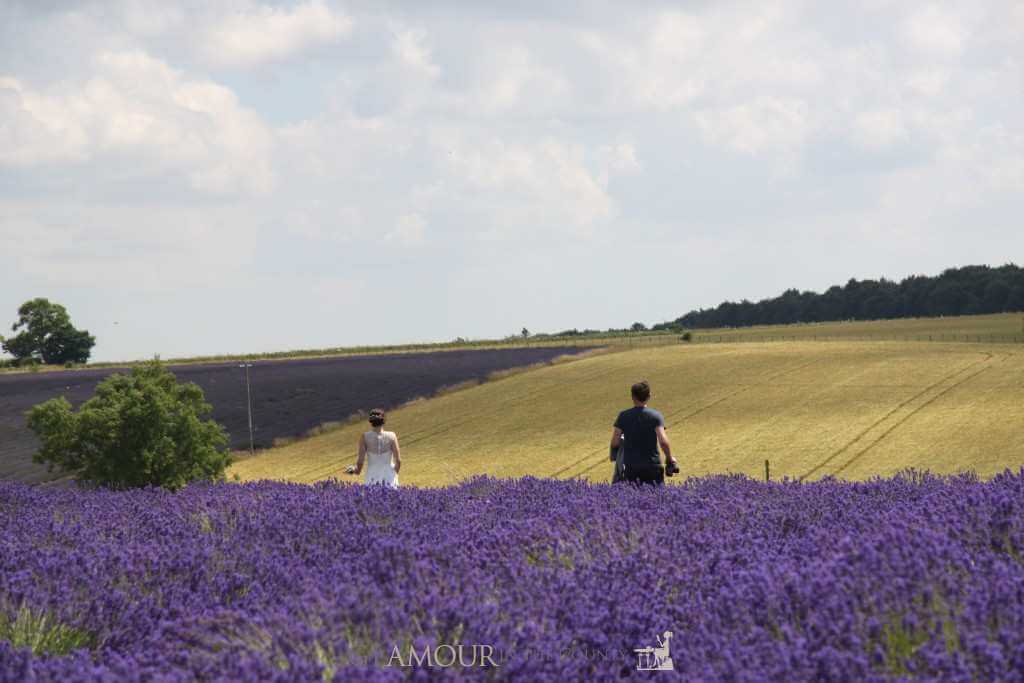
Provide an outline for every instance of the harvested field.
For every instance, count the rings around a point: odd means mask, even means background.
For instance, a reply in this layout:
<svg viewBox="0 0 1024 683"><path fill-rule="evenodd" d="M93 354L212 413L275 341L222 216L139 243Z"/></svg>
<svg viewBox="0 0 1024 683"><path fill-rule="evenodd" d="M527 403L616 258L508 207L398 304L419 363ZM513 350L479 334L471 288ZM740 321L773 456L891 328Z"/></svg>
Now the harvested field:
<svg viewBox="0 0 1024 683"><path fill-rule="evenodd" d="M475 350L254 362L250 370L255 426L255 446L262 448L271 446L275 439L300 436L325 423L343 421L355 412L373 407L394 407L419 397L429 397L448 385L485 380L491 373L548 361L562 355L578 353L586 348L543 347L500 350ZM0 478L40 482L54 477L30 460L38 445L35 436L26 428L24 413L34 405L63 394L75 407L93 395L97 383L118 369L106 369L37 373L0 374ZM213 408L213 417L229 430L232 448L248 448L245 373L235 362L170 366L180 380L194 382L202 387Z"/></svg>
<svg viewBox="0 0 1024 683"><path fill-rule="evenodd" d="M403 451L402 485L446 485L480 473L512 478L525 475L609 481L608 441L616 412L629 406L629 384L644 377L653 384L652 406L664 414L683 477L732 472L762 478L766 459L771 461L773 477L816 479L830 475L857 480L891 474L910 467L944 473L973 470L983 477L1024 466L1024 350L1018 345L965 343L802 341L781 343L694 344L614 353L541 369L413 405L391 413L389 424L399 435ZM285 479L304 483L341 475L345 465L354 461L354 446L365 425L358 424L239 462L231 470L244 479Z"/></svg>

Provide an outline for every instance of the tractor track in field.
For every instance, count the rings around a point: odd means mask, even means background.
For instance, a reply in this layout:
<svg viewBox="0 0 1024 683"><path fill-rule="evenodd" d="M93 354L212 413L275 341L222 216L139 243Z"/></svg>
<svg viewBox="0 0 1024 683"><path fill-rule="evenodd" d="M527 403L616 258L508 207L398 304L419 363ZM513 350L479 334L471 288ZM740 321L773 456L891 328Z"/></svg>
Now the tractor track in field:
<svg viewBox="0 0 1024 683"><path fill-rule="evenodd" d="M798 481L803 481L823 470L838 457L852 448L859 441L905 407L947 382L967 372L981 364L989 363L993 357L992 353L984 352L984 357L939 379L900 403L861 431L849 441L805 473L798 477ZM885 431L867 446L858 452L832 474L837 474L877 444L899 426L940 397L963 383L989 369L991 365L987 365L976 372L964 376L934 396L912 410Z"/></svg>
<svg viewBox="0 0 1024 683"><path fill-rule="evenodd" d="M837 475L845 470L867 452L879 444L892 432L939 399L974 378L993 368L993 364L986 366L952 384L913 409L887 429L876 439L835 470L832 474ZM1011 355L1005 355L998 362L1005 361Z"/></svg>
<svg viewBox="0 0 1024 683"><path fill-rule="evenodd" d="M737 389L681 416L677 419L669 421L689 408L682 408L665 415L666 427L672 427L680 424L684 421L715 407L732 398L775 379L811 366L818 363L821 359L815 359L795 367L771 374L754 383L742 385ZM599 455L603 456L594 463L588 465L570 477L580 477L609 461L607 455L603 455L603 450L599 449L592 452L566 467L548 476L556 477L563 474Z"/></svg>
<svg viewBox="0 0 1024 683"><path fill-rule="evenodd" d="M827 384L821 382L815 383L797 383L777 382L752 384L751 386L777 388L781 387L806 389L801 398L794 406L805 406L820 397L836 390L861 389L879 389L908 388L917 389L920 385L861 384L855 383L857 379L873 370L874 366L860 368L849 374L846 378ZM759 423L753 431L737 444L740 449L747 443L758 440L762 434L768 431L787 415L784 411L779 411Z"/></svg>

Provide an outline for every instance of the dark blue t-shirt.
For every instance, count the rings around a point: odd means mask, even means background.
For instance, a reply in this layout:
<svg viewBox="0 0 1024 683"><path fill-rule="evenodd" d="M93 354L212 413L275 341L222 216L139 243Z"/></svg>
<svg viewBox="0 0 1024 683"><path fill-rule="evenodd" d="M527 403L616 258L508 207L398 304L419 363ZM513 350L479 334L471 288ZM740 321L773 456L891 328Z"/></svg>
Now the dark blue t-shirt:
<svg viewBox="0 0 1024 683"><path fill-rule="evenodd" d="M660 426L664 426L664 419L660 412L648 407L634 407L620 412L613 426L623 431L625 448L624 461L627 465L637 465L660 464L660 458L656 430Z"/></svg>

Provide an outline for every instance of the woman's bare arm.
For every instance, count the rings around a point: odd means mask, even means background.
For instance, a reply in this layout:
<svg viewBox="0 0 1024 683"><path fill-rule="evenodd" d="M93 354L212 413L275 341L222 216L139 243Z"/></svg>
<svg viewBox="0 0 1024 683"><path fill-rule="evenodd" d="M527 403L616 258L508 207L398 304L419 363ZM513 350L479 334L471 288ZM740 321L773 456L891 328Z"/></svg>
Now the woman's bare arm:
<svg viewBox="0 0 1024 683"><path fill-rule="evenodd" d="M356 476L361 473L365 458L366 450L365 440L362 435L360 435L357 453L357 461L355 471Z"/></svg>
<svg viewBox="0 0 1024 683"><path fill-rule="evenodd" d="M394 456L394 468L396 473L400 472L401 462L400 449L397 435L395 435L392 444L392 452Z"/></svg>

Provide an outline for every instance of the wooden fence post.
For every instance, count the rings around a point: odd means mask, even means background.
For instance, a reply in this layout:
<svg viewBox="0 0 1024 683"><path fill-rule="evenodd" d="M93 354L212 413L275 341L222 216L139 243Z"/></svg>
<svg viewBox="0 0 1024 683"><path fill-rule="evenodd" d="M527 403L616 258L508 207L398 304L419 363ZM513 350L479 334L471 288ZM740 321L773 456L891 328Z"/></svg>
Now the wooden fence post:
<svg viewBox="0 0 1024 683"><path fill-rule="evenodd" d="M764 463L765 471L765 480L766 482L770 481L770 468L769 461L767 458Z"/></svg>

